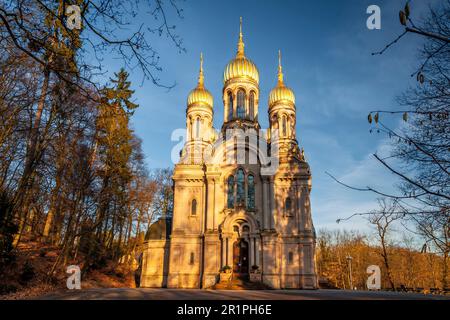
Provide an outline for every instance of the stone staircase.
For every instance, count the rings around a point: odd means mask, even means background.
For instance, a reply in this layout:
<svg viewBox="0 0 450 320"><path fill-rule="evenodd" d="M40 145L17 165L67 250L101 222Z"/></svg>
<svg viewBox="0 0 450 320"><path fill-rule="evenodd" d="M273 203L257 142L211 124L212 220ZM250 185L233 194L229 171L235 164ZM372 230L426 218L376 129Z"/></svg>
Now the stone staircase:
<svg viewBox="0 0 450 320"><path fill-rule="evenodd" d="M233 274L230 280L216 283L211 289L216 290L267 290L271 288L264 284L260 282L250 282L248 276L249 275L237 275Z"/></svg>

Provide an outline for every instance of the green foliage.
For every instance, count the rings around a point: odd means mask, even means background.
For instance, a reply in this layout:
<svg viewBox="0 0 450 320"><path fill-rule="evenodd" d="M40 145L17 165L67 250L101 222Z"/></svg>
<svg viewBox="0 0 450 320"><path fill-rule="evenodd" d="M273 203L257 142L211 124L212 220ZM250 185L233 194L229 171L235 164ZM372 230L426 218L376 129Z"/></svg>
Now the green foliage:
<svg viewBox="0 0 450 320"><path fill-rule="evenodd" d="M127 116L131 116L134 112L134 110L139 106L130 101L131 98L135 91L130 89L131 83L128 79L129 74L122 68L119 72L114 74L115 78L109 80L115 85L112 87L108 87L103 90L103 95L107 100L107 104L116 109L121 109L127 113Z"/></svg>
<svg viewBox="0 0 450 320"><path fill-rule="evenodd" d="M231 270L231 267L227 265L221 268L223 269L220 269L224 272L228 271L226 270Z"/></svg>

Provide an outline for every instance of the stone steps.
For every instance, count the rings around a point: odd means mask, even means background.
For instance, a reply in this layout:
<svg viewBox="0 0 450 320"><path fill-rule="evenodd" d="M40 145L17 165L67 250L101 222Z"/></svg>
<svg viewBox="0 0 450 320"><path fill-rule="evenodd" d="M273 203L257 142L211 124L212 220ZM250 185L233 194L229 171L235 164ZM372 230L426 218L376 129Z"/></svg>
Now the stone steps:
<svg viewBox="0 0 450 320"><path fill-rule="evenodd" d="M217 290L265 290L270 289L268 286L262 283L258 282L252 282L248 281L248 277L234 276L230 279L232 280L220 282L216 284L212 287L212 289Z"/></svg>

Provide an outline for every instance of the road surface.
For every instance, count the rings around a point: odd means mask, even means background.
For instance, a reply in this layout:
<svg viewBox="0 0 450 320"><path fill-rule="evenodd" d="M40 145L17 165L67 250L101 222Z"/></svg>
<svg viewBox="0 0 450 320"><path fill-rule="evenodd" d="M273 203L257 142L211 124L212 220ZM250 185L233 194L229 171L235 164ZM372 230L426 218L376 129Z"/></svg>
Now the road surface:
<svg viewBox="0 0 450 320"><path fill-rule="evenodd" d="M100 289L70 290L54 293L39 297L38 299L49 300L139 300L256 300L360 300L450 300L450 296L428 295L413 293L381 292L356 291L340 290L212 290L190 289L163 289L141 288L102 288Z"/></svg>

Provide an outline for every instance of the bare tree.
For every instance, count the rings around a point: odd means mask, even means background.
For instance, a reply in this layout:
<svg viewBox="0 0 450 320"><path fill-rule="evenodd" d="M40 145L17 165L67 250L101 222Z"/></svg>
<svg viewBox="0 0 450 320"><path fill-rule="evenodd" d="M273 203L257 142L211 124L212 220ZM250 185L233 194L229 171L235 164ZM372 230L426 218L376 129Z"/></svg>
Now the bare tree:
<svg viewBox="0 0 450 320"><path fill-rule="evenodd" d="M380 207L377 211L373 211L368 217L367 219L370 224L375 227L376 233L381 247L380 254L383 260L383 263L386 270L387 278L392 289L395 291L395 285L392 277L392 273L390 263L390 248L392 245L391 240L389 236L392 231L393 224L397 221L403 218L403 214L398 213L399 206L396 200L391 201L384 199L379 199L378 202Z"/></svg>
<svg viewBox="0 0 450 320"><path fill-rule="evenodd" d="M410 0L400 14L400 22L405 28L405 34L412 32L426 37L426 41L420 52L420 66L410 75L417 78L417 85L398 97L399 110L374 110L369 113L368 120L371 125L370 132L387 135L391 141L392 152L386 156L373 154L374 158L387 170L401 180L396 193L387 192L380 188L351 186L331 176L337 182L353 190L371 192L393 200L401 207L404 217L405 226L409 227L406 222L411 222L416 226L416 230L410 230L424 237L444 259L442 270L443 286L448 287L448 270L447 263L450 246L449 240L450 218L450 80L450 1L446 0L435 7L431 7L428 16L419 23L413 21ZM402 114L404 125L394 129L388 126L384 120L389 115ZM399 37L375 54L382 54L392 45L397 43Z"/></svg>

